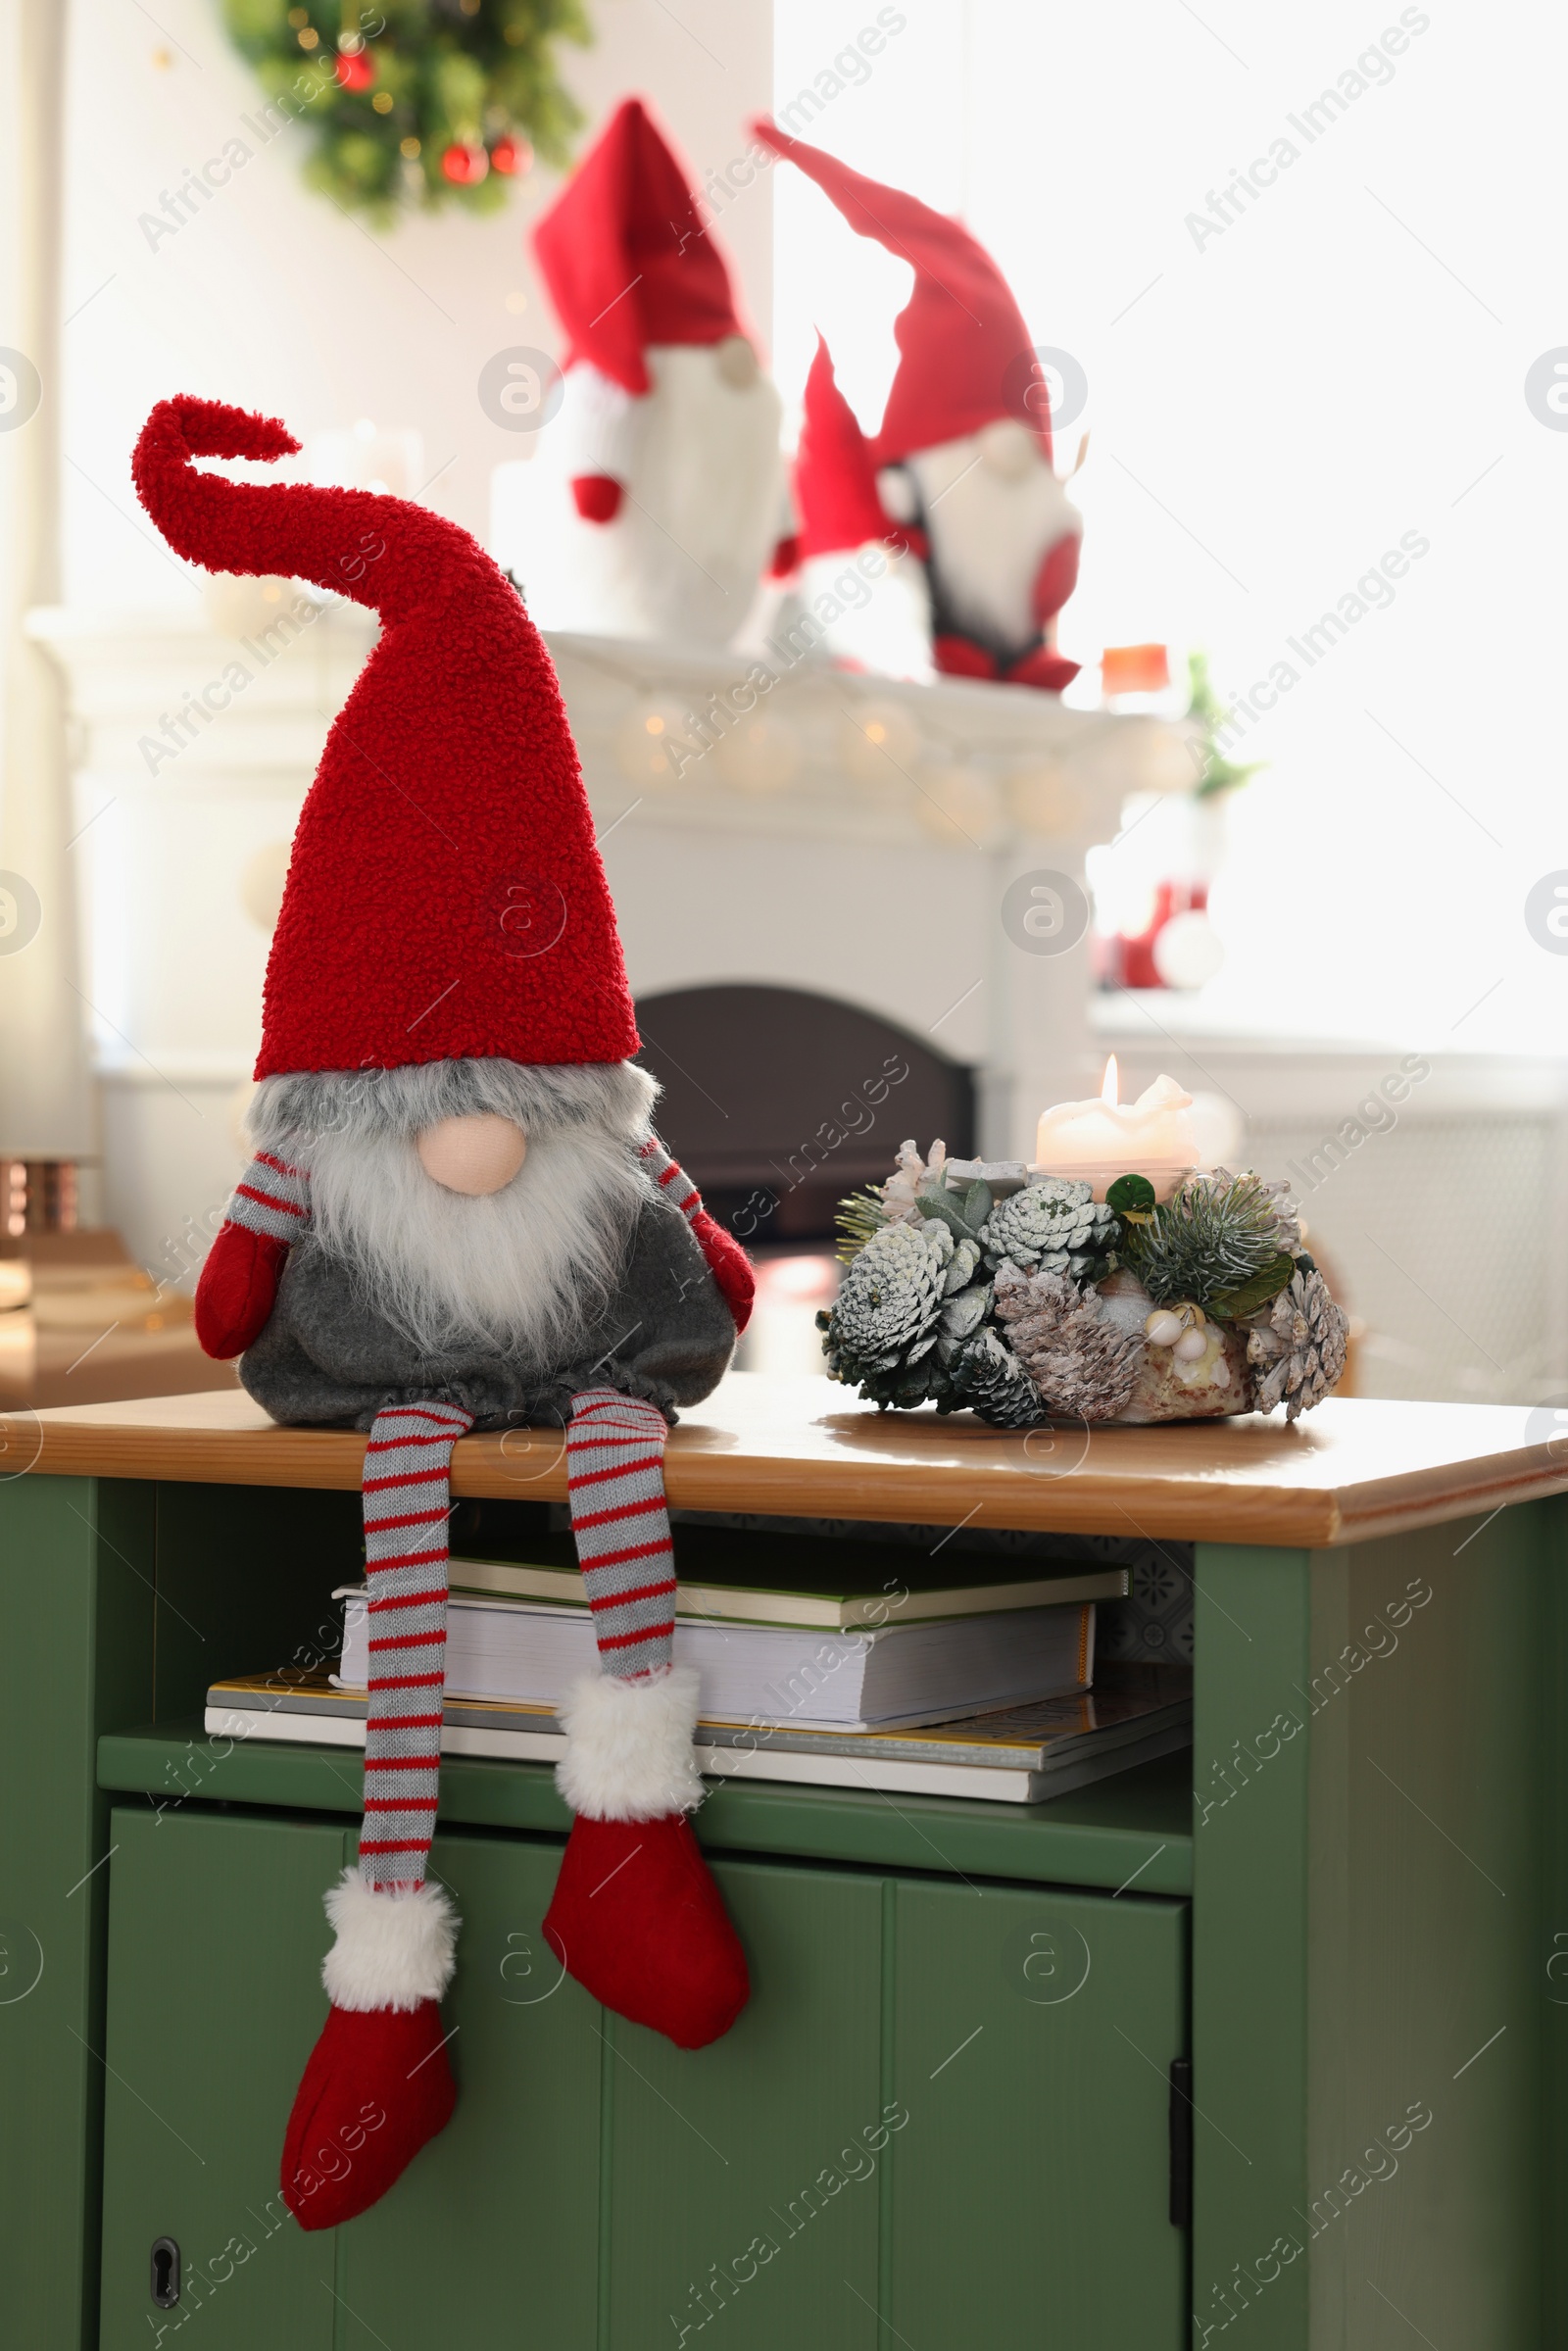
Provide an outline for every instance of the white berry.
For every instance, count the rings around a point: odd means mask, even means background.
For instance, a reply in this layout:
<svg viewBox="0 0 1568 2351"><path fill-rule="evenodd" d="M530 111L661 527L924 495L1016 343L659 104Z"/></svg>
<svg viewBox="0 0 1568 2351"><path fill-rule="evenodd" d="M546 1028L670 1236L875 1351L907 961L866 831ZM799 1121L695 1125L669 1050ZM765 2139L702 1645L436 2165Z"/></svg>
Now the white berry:
<svg viewBox="0 0 1568 2351"><path fill-rule="evenodd" d="M1184 1331L1174 1343L1173 1353L1178 1360L1192 1362L1200 1359L1206 1351L1207 1342L1203 1332L1194 1329Z"/></svg>
<svg viewBox="0 0 1568 2351"><path fill-rule="evenodd" d="M1146 1337L1152 1346L1162 1347L1174 1346L1183 1336L1184 1326L1179 1316L1167 1309L1155 1309L1146 1320Z"/></svg>

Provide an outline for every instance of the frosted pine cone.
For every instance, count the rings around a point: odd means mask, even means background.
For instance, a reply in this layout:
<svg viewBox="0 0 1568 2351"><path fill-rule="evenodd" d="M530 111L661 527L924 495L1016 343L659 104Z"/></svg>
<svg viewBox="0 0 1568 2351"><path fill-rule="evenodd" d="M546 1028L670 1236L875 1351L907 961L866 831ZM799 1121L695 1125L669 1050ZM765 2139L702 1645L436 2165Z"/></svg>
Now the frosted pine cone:
<svg viewBox="0 0 1568 2351"><path fill-rule="evenodd" d="M1045 1406L1028 1373L994 1330L984 1329L957 1356L951 1369L953 1401L968 1406L993 1425L1013 1428L1036 1426L1045 1418Z"/></svg>
<svg viewBox="0 0 1568 2351"><path fill-rule="evenodd" d="M1131 1402L1146 1351L1141 1333L1120 1329L1108 1319L1095 1291L1081 1291L1057 1272L1041 1271L1029 1277L1010 1264L999 1271L996 1287L996 1312L1008 1329L1012 1349L1052 1412L1075 1415L1090 1423L1114 1418Z"/></svg>
<svg viewBox="0 0 1568 2351"><path fill-rule="evenodd" d="M1297 1273L1269 1306L1249 1321L1248 1358L1254 1371L1254 1408L1268 1412L1284 1400L1289 1420L1313 1407L1335 1386L1345 1369L1348 1325L1345 1313L1332 1297L1316 1268Z"/></svg>
<svg viewBox="0 0 1568 2351"><path fill-rule="evenodd" d="M838 1298L826 1322L825 1350L832 1376L851 1382L917 1360L934 1346L949 1273L956 1252L952 1234L938 1224L916 1228L899 1221L879 1229L857 1253L846 1270Z"/></svg>
<svg viewBox="0 0 1568 2351"><path fill-rule="evenodd" d="M1117 1231L1117 1217L1104 1203L1093 1201L1091 1184L1082 1180L1048 1178L1031 1184L995 1205L982 1232L988 1261L994 1268L1006 1260L1017 1266L1083 1280L1102 1272Z"/></svg>

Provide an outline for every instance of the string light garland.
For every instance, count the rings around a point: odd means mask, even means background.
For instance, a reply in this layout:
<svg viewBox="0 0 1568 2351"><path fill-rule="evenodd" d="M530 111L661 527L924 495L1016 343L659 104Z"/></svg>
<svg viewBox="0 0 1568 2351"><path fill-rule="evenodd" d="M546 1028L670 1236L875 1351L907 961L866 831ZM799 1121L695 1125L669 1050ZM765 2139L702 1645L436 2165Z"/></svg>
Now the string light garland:
<svg viewBox="0 0 1568 2351"><path fill-rule="evenodd" d="M269 99L297 119L312 139L303 170L308 183L345 209L363 213L383 227L412 208L434 209L453 201L477 214L503 207L510 184L530 171L535 155L558 168L569 162L570 138L585 119L555 72L554 45L562 39L587 45L592 32L579 0L317 0L309 7L278 0L223 0L223 18L234 44L254 68Z"/></svg>

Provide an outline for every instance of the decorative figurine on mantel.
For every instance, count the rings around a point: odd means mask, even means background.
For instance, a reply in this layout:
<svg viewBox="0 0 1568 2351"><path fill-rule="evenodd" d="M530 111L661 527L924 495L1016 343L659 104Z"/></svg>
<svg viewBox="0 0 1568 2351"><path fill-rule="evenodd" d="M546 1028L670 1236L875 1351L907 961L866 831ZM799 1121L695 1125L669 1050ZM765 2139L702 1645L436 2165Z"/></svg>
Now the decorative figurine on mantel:
<svg viewBox="0 0 1568 2351"><path fill-rule="evenodd" d="M1162 1076L1133 1105L1118 1104L1114 1057L1101 1099L1047 1110L1040 1123L1037 1164L949 1159L939 1140L924 1159L908 1140L889 1180L841 1203L846 1272L835 1307L818 1315L830 1375L885 1408L934 1402L941 1413L968 1408L995 1425L1024 1429L1056 1417L1128 1424L1230 1416L1284 1406L1291 1421L1322 1399L1344 1373L1348 1324L1306 1249L1288 1185L1222 1169L1200 1173L1187 1095Z"/></svg>
<svg viewBox="0 0 1568 2351"><path fill-rule="evenodd" d="M932 673L930 598L922 553L907 533L891 524L881 504L868 446L836 379L826 344L820 336L804 392L802 427L791 479L799 532L787 543L802 601L821 632L821 645L832 661L844 667L928 683Z"/></svg>
<svg viewBox="0 0 1568 2351"><path fill-rule="evenodd" d="M780 401L740 314L725 258L679 163L640 99L625 99L532 231L535 256L568 343L559 416L537 434L533 458L507 470L506 513L497 512L503 558L517 571L541 626L714 647L726 645L745 621L778 538L784 502Z"/></svg>
<svg viewBox="0 0 1568 2351"><path fill-rule="evenodd" d="M893 330L901 355L878 431L867 448L892 548L916 552L926 566L935 666L941 673L1060 692L1079 668L1055 650L1056 617L1076 584L1082 522L1054 469L1049 394L1029 331L998 265L962 224L760 120L753 127L760 141L816 181L854 230L914 268L914 288Z"/></svg>
<svg viewBox="0 0 1568 2351"><path fill-rule="evenodd" d="M299 446L279 421L189 397L154 408L132 461L139 497L171 547L212 570L307 578L379 611L383 633L331 729L300 818L268 969L248 1167L203 1267L194 1303L198 1337L277 1422L368 1431L363 1489L370 1653L363 1828L356 1862L324 1897L336 1937L321 1971L330 2005L284 2136L282 2197L305 2229L330 2228L372 2205L452 2114L456 2095L439 2003L454 1972L459 1921L427 1863L437 1815L445 1678L451 1453L470 1429L557 1426L600 1665L570 1691L558 1783L575 1818L543 1932L562 1964L604 2005L693 2049L726 2033L748 1998L747 1962L687 1819L703 1792L693 1747L699 1678L672 1658L675 1579L662 1479L667 1423L717 1386L752 1302L748 1261L658 1142L612 905L558 682L524 604L471 537L428 509L369 491L234 481L197 467L200 458L276 460Z"/></svg>

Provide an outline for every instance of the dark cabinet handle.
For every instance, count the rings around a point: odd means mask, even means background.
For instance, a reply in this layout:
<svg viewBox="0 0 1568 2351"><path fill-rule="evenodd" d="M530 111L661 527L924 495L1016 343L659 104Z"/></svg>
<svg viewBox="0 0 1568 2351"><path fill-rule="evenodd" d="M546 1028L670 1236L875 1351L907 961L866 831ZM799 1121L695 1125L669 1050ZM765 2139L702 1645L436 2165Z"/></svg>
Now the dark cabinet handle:
<svg viewBox="0 0 1568 2351"><path fill-rule="evenodd" d="M1171 2062L1169 2073L1170 2086L1168 2120L1169 2143L1169 2219L1172 2226L1182 2229L1191 2229L1193 2213L1193 2155L1194 2143L1191 2060L1179 2058Z"/></svg>
<svg viewBox="0 0 1568 2351"><path fill-rule="evenodd" d="M151 2298L159 2308L172 2308L179 2302L181 2287L181 2257L178 2242L168 2235L155 2240L151 2248Z"/></svg>

